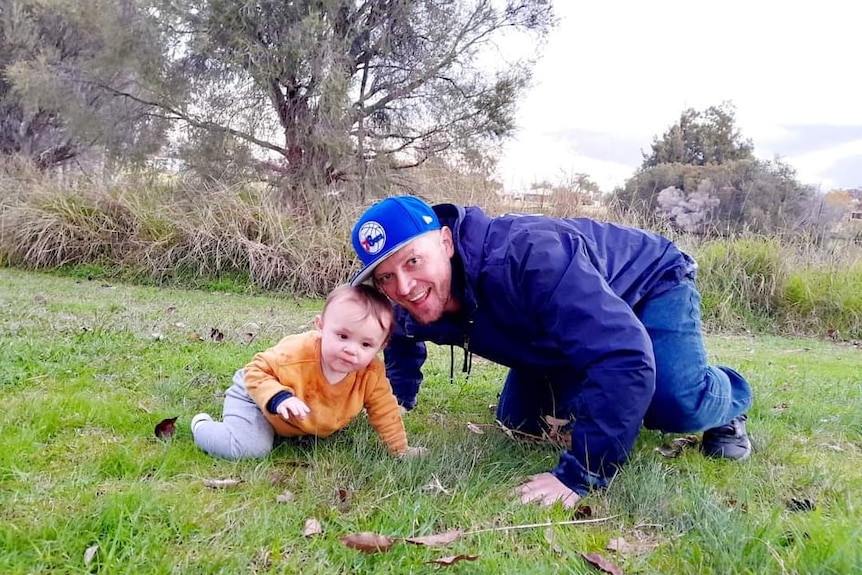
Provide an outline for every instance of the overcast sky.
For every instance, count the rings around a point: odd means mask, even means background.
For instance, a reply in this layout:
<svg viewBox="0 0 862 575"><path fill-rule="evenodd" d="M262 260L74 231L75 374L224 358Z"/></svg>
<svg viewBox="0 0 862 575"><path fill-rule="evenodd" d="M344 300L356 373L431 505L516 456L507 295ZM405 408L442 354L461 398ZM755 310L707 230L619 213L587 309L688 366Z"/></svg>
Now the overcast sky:
<svg viewBox="0 0 862 575"><path fill-rule="evenodd" d="M862 7L849 0L823 0L799 2L760 0L714 2L613 0L599 2L557 0L553 3L561 24L550 36L534 71L534 85L519 108L517 136L505 148L499 173L507 189L518 189L543 179L560 182L568 175L584 171L607 192L632 175L655 136L664 133L688 106L700 110L729 99L736 106L737 125L745 138L753 139L756 156L768 160L778 156L797 169L799 180L827 191L836 187L862 187Z"/></svg>

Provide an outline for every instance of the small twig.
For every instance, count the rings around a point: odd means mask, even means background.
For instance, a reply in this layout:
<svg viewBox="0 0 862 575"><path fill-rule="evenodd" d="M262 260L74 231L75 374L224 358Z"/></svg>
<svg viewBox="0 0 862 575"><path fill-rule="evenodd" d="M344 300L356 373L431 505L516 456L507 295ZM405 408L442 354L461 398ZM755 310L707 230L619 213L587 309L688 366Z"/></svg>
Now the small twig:
<svg viewBox="0 0 862 575"><path fill-rule="evenodd" d="M523 529L543 527L548 527L565 525L584 524L596 523L608 521L619 516L619 514L607 517L578 520L572 520L556 522L549 522L509 526L497 527L480 529L464 532L464 535L469 535L481 533L503 531Z"/></svg>

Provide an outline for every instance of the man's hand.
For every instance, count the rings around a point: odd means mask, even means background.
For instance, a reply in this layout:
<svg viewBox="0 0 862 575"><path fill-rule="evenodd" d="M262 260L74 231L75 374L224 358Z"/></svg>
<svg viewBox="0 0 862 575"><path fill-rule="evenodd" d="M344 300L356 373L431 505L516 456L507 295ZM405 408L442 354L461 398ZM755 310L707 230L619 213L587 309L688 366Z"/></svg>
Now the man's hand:
<svg viewBox="0 0 862 575"><path fill-rule="evenodd" d="M286 421L289 421L291 416L303 421L310 412L310 408L301 400L294 396L281 402L276 409L277 414Z"/></svg>
<svg viewBox="0 0 862 575"><path fill-rule="evenodd" d="M537 502L545 506L550 506L559 500L565 508L571 509L575 507L580 498L578 494L567 487L549 472L545 472L531 477L528 482L520 486L515 489L516 494L520 495L521 503L528 504L526 503Z"/></svg>

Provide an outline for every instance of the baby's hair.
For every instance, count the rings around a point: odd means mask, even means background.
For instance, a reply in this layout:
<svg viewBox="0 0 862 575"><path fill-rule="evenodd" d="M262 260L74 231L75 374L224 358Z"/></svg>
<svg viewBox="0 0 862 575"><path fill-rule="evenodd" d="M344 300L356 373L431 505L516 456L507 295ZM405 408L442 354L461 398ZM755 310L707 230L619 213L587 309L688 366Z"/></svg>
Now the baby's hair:
<svg viewBox="0 0 862 575"><path fill-rule="evenodd" d="M386 296L370 285L362 284L355 286L344 284L337 287L328 295L321 314L324 320L327 309L333 302L349 299L364 306L368 315L372 315L377 321L386 334L387 340L391 333L394 323L394 312L390 302Z"/></svg>

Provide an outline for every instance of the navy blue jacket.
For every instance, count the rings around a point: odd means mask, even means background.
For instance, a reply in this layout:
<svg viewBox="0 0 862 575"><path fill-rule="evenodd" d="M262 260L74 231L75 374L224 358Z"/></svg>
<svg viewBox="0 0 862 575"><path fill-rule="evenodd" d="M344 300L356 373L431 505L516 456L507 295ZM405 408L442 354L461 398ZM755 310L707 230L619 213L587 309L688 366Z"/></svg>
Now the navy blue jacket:
<svg viewBox="0 0 862 575"><path fill-rule="evenodd" d="M394 334L385 352L387 373L400 404L412 409L422 379L421 368L426 356L424 341L459 346L499 364L518 369L572 373L572 385L580 386L571 449L563 454L553 473L567 486L582 494L592 487L604 487L631 450L655 388L655 366L651 341L634 310L645 297L657 295L693 275L697 264L666 238L641 230L585 219L561 219L528 215L487 216L478 208L444 204L433 207L442 225L450 227L454 235L453 291L463 309L457 316L447 314L430 325L421 325L397 305Z"/></svg>

